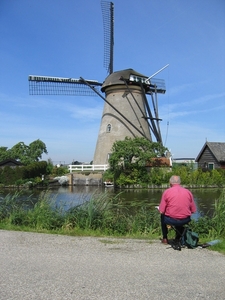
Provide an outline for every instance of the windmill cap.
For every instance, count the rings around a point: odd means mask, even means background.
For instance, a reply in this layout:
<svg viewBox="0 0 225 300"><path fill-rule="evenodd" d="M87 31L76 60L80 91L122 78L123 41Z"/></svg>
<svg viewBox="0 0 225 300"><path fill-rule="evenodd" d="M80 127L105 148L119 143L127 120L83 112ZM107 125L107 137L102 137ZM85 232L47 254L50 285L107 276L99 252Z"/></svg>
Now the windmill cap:
<svg viewBox="0 0 225 300"><path fill-rule="evenodd" d="M132 69L127 69L123 70L114 72L107 77L103 83L101 90L103 93L107 87L115 85L124 85L124 81L120 79L122 78L125 80L130 80L131 76L132 77L137 79L133 81L140 81L139 79L143 80L144 82L148 77Z"/></svg>

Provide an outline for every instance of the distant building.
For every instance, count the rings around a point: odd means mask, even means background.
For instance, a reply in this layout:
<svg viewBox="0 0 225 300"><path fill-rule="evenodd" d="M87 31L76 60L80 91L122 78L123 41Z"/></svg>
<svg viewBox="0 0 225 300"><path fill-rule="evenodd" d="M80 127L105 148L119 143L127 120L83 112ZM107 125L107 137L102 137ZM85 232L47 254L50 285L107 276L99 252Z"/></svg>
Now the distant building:
<svg viewBox="0 0 225 300"><path fill-rule="evenodd" d="M173 163L178 163L185 164L189 163L187 164L194 163L195 163L195 158L172 158Z"/></svg>
<svg viewBox="0 0 225 300"><path fill-rule="evenodd" d="M195 161L198 163L198 167L204 169L213 170L211 169L216 169L220 168L225 169L225 143L219 142L206 142L202 148Z"/></svg>
<svg viewBox="0 0 225 300"><path fill-rule="evenodd" d="M195 158L173 158L172 160L173 166L179 165L188 166L193 166L193 169L197 169L198 168L198 164L195 162Z"/></svg>

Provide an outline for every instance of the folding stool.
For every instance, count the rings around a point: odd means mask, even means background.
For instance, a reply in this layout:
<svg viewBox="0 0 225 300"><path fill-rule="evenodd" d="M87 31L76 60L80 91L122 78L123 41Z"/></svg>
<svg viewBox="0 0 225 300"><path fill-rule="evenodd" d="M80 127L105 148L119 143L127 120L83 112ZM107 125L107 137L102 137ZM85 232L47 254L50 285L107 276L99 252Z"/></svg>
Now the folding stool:
<svg viewBox="0 0 225 300"><path fill-rule="evenodd" d="M189 220L189 222L181 226L185 228L184 229L182 233L181 233L176 229L174 225L168 224L167 223L167 227L169 226L171 228L175 231L176 235L178 234L180 237L179 239L175 239L171 242L171 246L174 250L178 250L181 251L181 248L184 247L184 237L186 232L189 228L188 224L191 222Z"/></svg>

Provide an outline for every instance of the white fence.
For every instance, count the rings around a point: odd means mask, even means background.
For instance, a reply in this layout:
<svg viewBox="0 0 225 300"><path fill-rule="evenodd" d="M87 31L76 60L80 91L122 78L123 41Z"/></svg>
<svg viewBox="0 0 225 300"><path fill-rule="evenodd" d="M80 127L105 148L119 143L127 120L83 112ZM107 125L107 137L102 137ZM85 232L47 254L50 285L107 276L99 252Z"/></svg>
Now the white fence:
<svg viewBox="0 0 225 300"><path fill-rule="evenodd" d="M68 168L70 173L80 171L105 171L110 167L107 165L68 165Z"/></svg>

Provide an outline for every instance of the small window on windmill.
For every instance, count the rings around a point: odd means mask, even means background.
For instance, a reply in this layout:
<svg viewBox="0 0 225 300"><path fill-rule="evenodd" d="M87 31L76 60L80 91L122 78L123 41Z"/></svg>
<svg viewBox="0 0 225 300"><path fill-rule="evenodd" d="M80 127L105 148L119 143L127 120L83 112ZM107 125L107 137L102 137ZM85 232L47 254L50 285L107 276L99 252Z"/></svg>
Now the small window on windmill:
<svg viewBox="0 0 225 300"><path fill-rule="evenodd" d="M111 131L111 124L108 124L106 130L107 133L110 133Z"/></svg>

